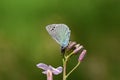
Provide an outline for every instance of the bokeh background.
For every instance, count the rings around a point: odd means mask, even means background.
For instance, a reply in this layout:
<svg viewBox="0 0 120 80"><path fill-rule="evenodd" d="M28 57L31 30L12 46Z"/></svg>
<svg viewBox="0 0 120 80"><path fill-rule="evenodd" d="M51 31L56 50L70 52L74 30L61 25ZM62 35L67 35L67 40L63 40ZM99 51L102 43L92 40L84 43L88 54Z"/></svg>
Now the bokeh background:
<svg viewBox="0 0 120 80"><path fill-rule="evenodd" d="M66 24L70 27L71 31L71 40L79 43L83 45L87 50L87 54L84 60L81 64L79 68L75 71L73 73L67 80L120 80L120 0L0 0L0 80L46 80L46 76L40 72L43 72L35 66L38 63L45 63L51 65L55 67L62 65L62 58L60 52L60 47L50 36L47 32L45 28L46 25L56 23L62 23ZM77 62L78 56L71 58L68 67L69 71ZM59 76L54 76L54 80L62 80L62 74L58 75Z"/></svg>

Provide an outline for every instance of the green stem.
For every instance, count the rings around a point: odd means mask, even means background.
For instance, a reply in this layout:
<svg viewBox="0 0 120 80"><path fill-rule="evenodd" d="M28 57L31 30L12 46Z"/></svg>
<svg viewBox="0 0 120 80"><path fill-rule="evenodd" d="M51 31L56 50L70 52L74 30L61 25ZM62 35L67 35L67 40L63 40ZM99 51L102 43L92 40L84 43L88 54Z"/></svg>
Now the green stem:
<svg viewBox="0 0 120 80"><path fill-rule="evenodd" d="M78 63L66 76L66 71L67 63L68 59L75 53L71 53L67 56L64 55L63 62L63 80L66 80L67 77L79 66L80 62L78 62Z"/></svg>
<svg viewBox="0 0 120 80"><path fill-rule="evenodd" d="M66 80L66 65L67 61L66 60L66 56L63 60L63 80Z"/></svg>
<svg viewBox="0 0 120 80"><path fill-rule="evenodd" d="M78 62L74 68L66 75L66 79L76 68L80 65L80 62Z"/></svg>
<svg viewBox="0 0 120 80"><path fill-rule="evenodd" d="M67 57L67 59L73 55L75 53L70 53Z"/></svg>

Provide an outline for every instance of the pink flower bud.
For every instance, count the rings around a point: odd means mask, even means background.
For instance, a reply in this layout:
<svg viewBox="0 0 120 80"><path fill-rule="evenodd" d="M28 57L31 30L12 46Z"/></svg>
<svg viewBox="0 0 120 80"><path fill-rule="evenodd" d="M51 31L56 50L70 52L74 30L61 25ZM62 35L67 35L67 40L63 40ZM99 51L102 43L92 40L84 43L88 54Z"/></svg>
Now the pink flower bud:
<svg viewBox="0 0 120 80"><path fill-rule="evenodd" d="M78 44L74 46L76 47L74 48L78 48L80 45L81 44Z"/></svg>
<svg viewBox="0 0 120 80"><path fill-rule="evenodd" d="M68 51L74 48L76 44L76 42L74 42L70 41L69 46L68 44L67 51Z"/></svg>
<svg viewBox="0 0 120 80"><path fill-rule="evenodd" d="M83 50L80 55L78 59L78 61L82 61L86 53L86 50Z"/></svg>
<svg viewBox="0 0 120 80"><path fill-rule="evenodd" d="M80 44L78 44L74 47L76 47L73 52L75 54L79 52L83 47L82 44L80 47Z"/></svg>

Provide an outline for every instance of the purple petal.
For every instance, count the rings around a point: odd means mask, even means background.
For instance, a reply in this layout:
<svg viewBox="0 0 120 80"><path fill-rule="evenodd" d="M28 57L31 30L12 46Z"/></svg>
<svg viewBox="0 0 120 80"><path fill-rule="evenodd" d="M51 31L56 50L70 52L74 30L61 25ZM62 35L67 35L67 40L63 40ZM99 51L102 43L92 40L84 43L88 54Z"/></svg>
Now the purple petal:
<svg viewBox="0 0 120 80"><path fill-rule="evenodd" d="M55 68L50 65L49 65L48 69L51 71L55 69Z"/></svg>
<svg viewBox="0 0 120 80"><path fill-rule="evenodd" d="M53 74L56 75L60 74L62 71L62 67L58 67L58 68L52 70Z"/></svg>
<svg viewBox="0 0 120 80"><path fill-rule="evenodd" d="M46 71L41 72L44 74L47 74L47 71L51 71L54 75L57 75L61 73L62 71L62 67L55 68L50 65L48 67L47 65L43 63L39 63L38 65L37 63L37 67L42 69Z"/></svg>
<svg viewBox="0 0 120 80"><path fill-rule="evenodd" d="M59 68L55 68L58 70L62 72L62 67L57 67Z"/></svg>
<svg viewBox="0 0 120 80"><path fill-rule="evenodd" d="M43 70L47 70L48 68L48 66L47 65L43 63L40 63L36 65L37 67L43 69Z"/></svg>

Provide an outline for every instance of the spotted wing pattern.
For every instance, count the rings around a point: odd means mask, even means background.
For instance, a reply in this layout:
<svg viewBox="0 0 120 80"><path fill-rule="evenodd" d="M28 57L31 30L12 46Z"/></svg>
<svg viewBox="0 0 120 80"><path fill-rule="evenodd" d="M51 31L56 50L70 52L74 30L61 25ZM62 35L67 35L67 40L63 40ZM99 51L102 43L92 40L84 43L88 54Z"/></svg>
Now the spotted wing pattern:
<svg viewBox="0 0 120 80"><path fill-rule="evenodd" d="M60 44L62 48L63 47L66 47L68 45L70 36L70 31L67 25L63 24L52 24L47 26L46 25L46 29L50 35L51 35L54 40L56 40L56 42Z"/></svg>

